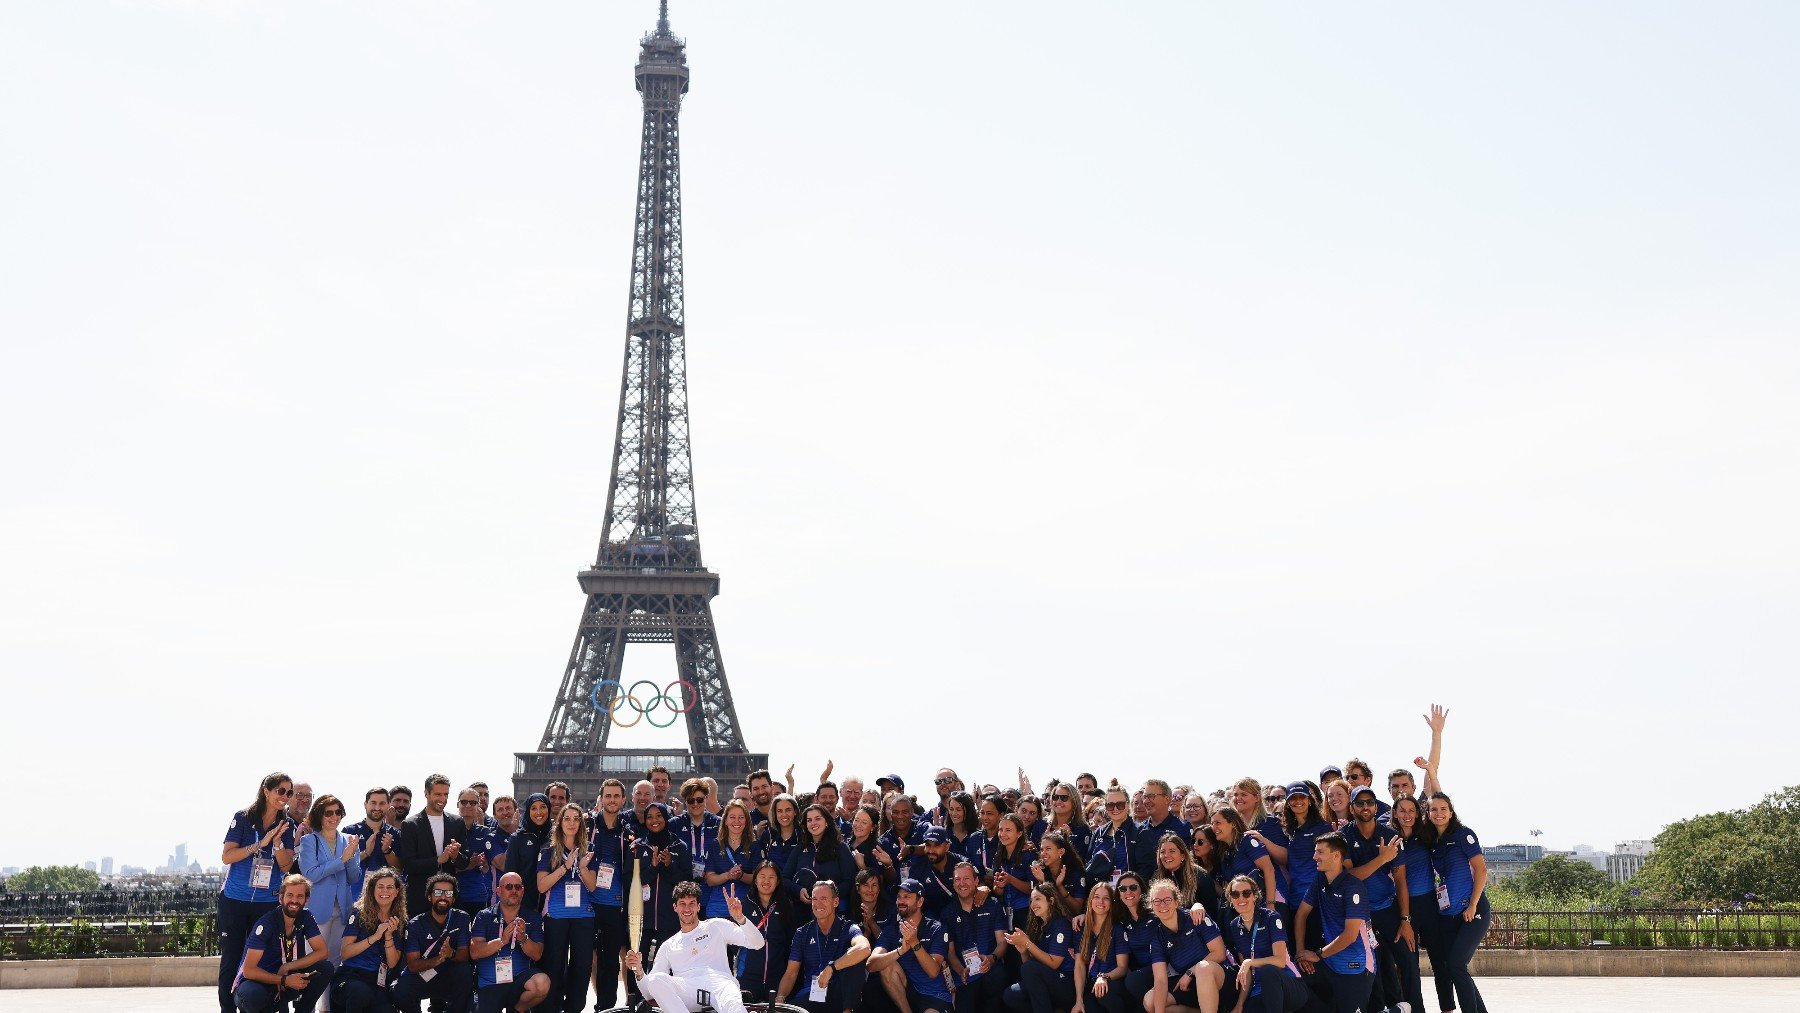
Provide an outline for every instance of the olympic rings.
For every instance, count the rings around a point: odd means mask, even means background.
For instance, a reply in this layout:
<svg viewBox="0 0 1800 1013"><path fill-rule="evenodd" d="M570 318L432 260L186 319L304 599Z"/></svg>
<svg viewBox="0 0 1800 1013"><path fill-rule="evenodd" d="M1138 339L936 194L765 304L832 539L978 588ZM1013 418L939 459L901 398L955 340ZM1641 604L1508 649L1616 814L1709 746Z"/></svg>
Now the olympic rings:
<svg viewBox="0 0 1800 1013"><path fill-rule="evenodd" d="M679 678L660 688L654 681L644 679L633 683L629 689L616 679L603 679L596 684L590 696L593 707L606 711L616 727L629 728L646 719L652 710L665 707L669 713L668 719L660 722L651 716L648 721L652 727L667 728L675 722L677 716L691 711L697 702L697 693L693 684L684 679ZM645 685L657 691L641 700L635 692ZM627 703L635 714L628 722L619 719ZM670 693L678 687L682 688L677 696ZM608 686L612 687L611 695L607 691Z"/></svg>

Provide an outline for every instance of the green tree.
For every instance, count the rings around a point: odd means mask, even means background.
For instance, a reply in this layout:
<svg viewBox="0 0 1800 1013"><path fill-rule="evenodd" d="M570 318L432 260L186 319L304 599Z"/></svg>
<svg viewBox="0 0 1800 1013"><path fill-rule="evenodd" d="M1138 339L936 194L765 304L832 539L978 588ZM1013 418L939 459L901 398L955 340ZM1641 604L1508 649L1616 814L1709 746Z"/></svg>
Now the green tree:
<svg viewBox="0 0 1800 1013"><path fill-rule="evenodd" d="M98 890L101 884L100 877L96 872L75 866L34 866L7 879L5 885L9 892L34 892Z"/></svg>
<svg viewBox="0 0 1800 1013"><path fill-rule="evenodd" d="M1559 854L1548 854L1533 863L1515 877L1513 884L1520 893L1561 902L1592 900L1606 891L1610 884L1606 874L1587 862L1574 860Z"/></svg>
<svg viewBox="0 0 1800 1013"><path fill-rule="evenodd" d="M1663 902L1800 902L1800 786L1792 786L1771 794L1748 809L1705 814L1670 824L1655 838L1656 849L1631 885Z"/></svg>

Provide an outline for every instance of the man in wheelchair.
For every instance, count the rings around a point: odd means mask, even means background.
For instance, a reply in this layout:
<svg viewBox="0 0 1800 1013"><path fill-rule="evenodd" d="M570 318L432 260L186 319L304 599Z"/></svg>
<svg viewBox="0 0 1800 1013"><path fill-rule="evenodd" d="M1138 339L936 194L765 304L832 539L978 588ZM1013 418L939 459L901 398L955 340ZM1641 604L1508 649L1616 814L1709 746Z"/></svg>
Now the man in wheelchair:
<svg viewBox="0 0 1800 1013"><path fill-rule="evenodd" d="M727 898L729 918L700 919L701 902L699 885L684 880L673 887L673 906L680 929L657 949L651 973L643 975L639 983L640 993L664 1013L697 1013L709 1007L719 1013L747 1013L740 988L727 959L727 946L761 949L765 942L759 929L745 918L740 900L734 893ZM624 957L627 968L642 974L642 956L629 950Z"/></svg>

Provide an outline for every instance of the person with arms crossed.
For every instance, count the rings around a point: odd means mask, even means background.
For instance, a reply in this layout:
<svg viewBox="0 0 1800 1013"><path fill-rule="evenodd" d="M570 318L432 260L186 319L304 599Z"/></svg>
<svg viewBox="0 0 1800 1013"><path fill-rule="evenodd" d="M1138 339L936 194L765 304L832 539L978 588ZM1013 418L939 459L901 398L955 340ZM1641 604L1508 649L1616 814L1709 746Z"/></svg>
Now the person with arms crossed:
<svg viewBox="0 0 1800 1013"><path fill-rule="evenodd" d="M700 920L701 902L699 885L684 879L673 886L673 906L679 928L658 949L650 972L639 981L639 991L663 1013L696 1013L708 1005L718 1013L746 1013L742 991L729 963L727 946L736 946L750 951L764 947L764 939L758 927L745 916L741 899L733 893L726 898L729 917ZM626 965L634 972L642 972L642 955L632 951L625 956Z"/></svg>

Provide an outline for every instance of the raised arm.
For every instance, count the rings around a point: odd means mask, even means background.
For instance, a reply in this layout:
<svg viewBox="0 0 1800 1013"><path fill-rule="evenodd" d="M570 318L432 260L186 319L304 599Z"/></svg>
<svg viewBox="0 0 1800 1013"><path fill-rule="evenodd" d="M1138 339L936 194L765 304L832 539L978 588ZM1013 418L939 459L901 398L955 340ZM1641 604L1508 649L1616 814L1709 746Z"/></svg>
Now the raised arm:
<svg viewBox="0 0 1800 1013"><path fill-rule="evenodd" d="M1447 718L1448 709L1438 704L1431 704L1430 713L1423 716L1432 733L1428 756L1423 758L1415 757L1415 764L1423 769L1424 773L1422 791L1426 796L1442 790L1439 774L1443 733Z"/></svg>

